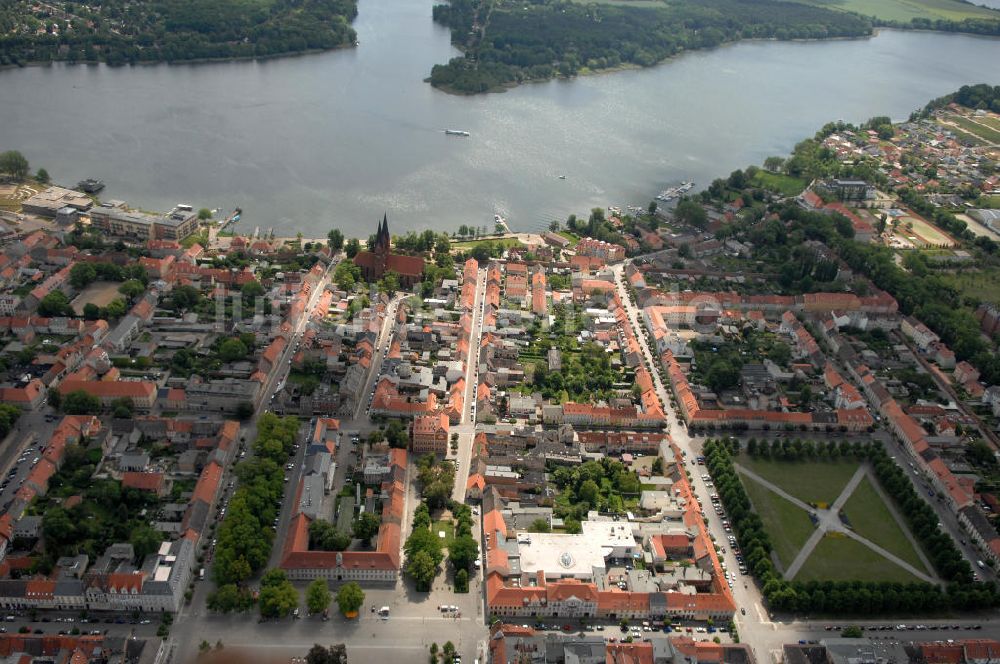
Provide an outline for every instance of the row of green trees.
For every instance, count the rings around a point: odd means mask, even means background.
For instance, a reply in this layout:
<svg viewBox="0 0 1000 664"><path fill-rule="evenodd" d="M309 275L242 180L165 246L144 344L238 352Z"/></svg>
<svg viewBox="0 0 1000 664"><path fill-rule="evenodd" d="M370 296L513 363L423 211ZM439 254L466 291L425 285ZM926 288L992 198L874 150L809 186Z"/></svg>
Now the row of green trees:
<svg viewBox="0 0 1000 664"><path fill-rule="evenodd" d="M258 421L258 435L253 444L254 456L238 464L235 471L240 484L230 501L227 514L218 531L213 572L218 589L209 600L211 609L222 611L246 609L245 603L236 603L229 601L244 595L242 585L265 566L269 557L274 537L273 521L279 510L284 486L283 466L292 452L299 426L298 418L292 417L281 418L269 412L263 414Z"/></svg>
<svg viewBox="0 0 1000 664"><path fill-rule="evenodd" d="M887 454L881 444L874 442L860 444L840 443L834 451L827 445L790 444L788 450L797 449L802 455L811 450L813 458L848 456L866 460L873 464L880 482L902 511L914 535L921 543L940 576L949 582L945 590L931 584L847 581L787 582L774 568L771 558L772 544L760 518L755 511L734 468L732 457L739 449L739 443L733 439L707 441L704 448L706 464L739 542L748 566L762 585L764 596L774 609L787 611L877 615L905 612L936 611L948 608L967 610L998 606L1000 599L994 584L973 583L971 570L949 537L940 530L932 510L917 494L905 474ZM756 442L753 454L774 454L775 445ZM779 454L784 454L786 448L782 443Z"/></svg>
<svg viewBox="0 0 1000 664"><path fill-rule="evenodd" d="M437 534L432 532L430 512L426 502L422 502L415 510L413 519L412 530L404 545L405 561L404 570L407 575L414 580L417 590L423 592L428 592L432 586L440 565L444 558L441 541Z"/></svg>
<svg viewBox="0 0 1000 664"><path fill-rule="evenodd" d="M469 591L469 579L471 567L479 556L479 546L472 534L472 519L471 508L467 505L456 502L452 504L451 510L455 523L455 536L448 547L448 558L454 574L454 583L456 592L465 593Z"/></svg>

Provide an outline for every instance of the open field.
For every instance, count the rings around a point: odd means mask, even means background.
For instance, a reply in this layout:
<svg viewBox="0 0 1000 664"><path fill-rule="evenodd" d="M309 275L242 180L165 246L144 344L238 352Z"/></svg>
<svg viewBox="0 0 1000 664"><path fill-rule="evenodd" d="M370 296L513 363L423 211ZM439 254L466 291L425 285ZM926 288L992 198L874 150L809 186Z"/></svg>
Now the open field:
<svg viewBox="0 0 1000 664"><path fill-rule="evenodd" d="M792 495L807 503L833 503L857 469L859 464L855 461L826 461L822 462L798 461L792 462L754 458L744 455L738 459L738 463L771 482L779 486Z"/></svg>
<svg viewBox="0 0 1000 664"><path fill-rule="evenodd" d="M921 218L913 216L914 217L905 217L903 223L913 223L913 232L922 240L929 245L934 246L955 246L956 242L948 235L929 222Z"/></svg>
<svg viewBox="0 0 1000 664"><path fill-rule="evenodd" d="M78 315L82 315L85 304L90 303L94 304L99 307L105 307L112 301L120 296L118 290L120 283L114 282L104 282L98 281L90 284L72 300L71 305Z"/></svg>
<svg viewBox="0 0 1000 664"><path fill-rule="evenodd" d="M954 273L941 273L941 277L944 281L960 290L964 296L970 296L985 301L1000 303L1000 269L991 269Z"/></svg>
<svg viewBox="0 0 1000 664"><path fill-rule="evenodd" d="M803 179L777 173L773 173L763 170L758 170L752 181L755 186L766 188L777 191L785 196L795 196L801 193L805 188L808 183Z"/></svg>
<svg viewBox="0 0 1000 664"><path fill-rule="evenodd" d="M796 576L795 581L826 580L888 581L905 583L920 581L902 568L860 543L842 534L834 533L823 537Z"/></svg>
<svg viewBox="0 0 1000 664"><path fill-rule="evenodd" d="M774 549L783 567L789 566L814 530L813 524L806 512L777 495L750 478L743 476L741 479L757 513L761 517Z"/></svg>
<svg viewBox="0 0 1000 664"><path fill-rule="evenodd" d="M919 570L927 571L905 533L890 512L882 498L876 491L869 477L865 477L852 494L844 506L844 511L855 532L879 546L909 563Z"/></svg>
<svg viewBox="0 0 1000 664"><path fill-rule="evenodd" d="M452 241L450 246L452 250L456 250L467 251L479 244L487 243L496 244L500 244L504 249L520 245L521 243L517 238L490 238L486 237L472 240Z"/></svg>
<svg viewBox="0 0 1000 664"><path fill-rule="evenodd" d="M1000 12L968 3L960 2L956 0L811 0L807 4L837 10L854 12L886 20L908 22L915 18L923 18L953 20L959 21L968 18L1000 18Z"/></svg>

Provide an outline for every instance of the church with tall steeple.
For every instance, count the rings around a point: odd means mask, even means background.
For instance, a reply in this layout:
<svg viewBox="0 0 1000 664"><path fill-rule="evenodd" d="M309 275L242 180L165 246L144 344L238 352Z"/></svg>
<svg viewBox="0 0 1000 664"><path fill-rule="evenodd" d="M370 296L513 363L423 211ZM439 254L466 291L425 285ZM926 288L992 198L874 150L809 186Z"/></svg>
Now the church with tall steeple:
<svg viewBox="0 0 1000 664"><path fill-rule="evenodd" d="M393 272L398 276L400 285L409 288L423 279L424 268L425 264L423 258L391 253L391 238L386 214L383 219L379 224L375 237L372 251L361 251L354 257L354 262L360 269L365 280L369 282L379 281L387 272Z"/></svg>

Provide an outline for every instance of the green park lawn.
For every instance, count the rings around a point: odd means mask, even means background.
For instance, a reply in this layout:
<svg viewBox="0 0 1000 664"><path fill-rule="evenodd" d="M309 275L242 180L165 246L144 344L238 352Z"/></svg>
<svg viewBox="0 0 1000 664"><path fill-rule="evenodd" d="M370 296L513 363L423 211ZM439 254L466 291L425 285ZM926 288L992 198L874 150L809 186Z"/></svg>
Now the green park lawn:
<svg viewBox="0 0 1000 664"><path fill-rule="evenodd" d="M756 458L743 454L738 460L739 464L778 486L791 495L807 503L833 503L857 469L859 464L855 461L842 460L820 461L786 461Z"/></svg>
<svg viewBox="0 0 1000 664"><path fill-rule="evenodd" d="M794 581L854 581L884 581L906 583L921 581L905 570L864 545L841 534L828 534L822 538L795 577Z"/></svg>
<svg viewBox="0 0 1000 664"><path fill-rule="evenodd" d="M783 567L789 566L814 530L812 522L806 512L790 502L779 496L752 479L745 476L740 477L755 510L760 517L774 549Z"/></svg>
<svg viewBox="0 0 1000 664"><path fill-rule="evenodd" d="M431 531L435 537L439 537L439 533L443 531L445 533L445 537L442 541L443 548L448 548L450 544L454 539L455 533L455 527L454 522L450 519L432 521Z"/></svg>
<svg viewBox="0 0 1000 664"><path fill-rule="evenodd" d="M957 0L810 0L807 4L838 10L854 12L884 20L908 22L915 18L943 19L960 21L969 18L978 18L993 19L1000 18L1000 12Z"/></svg>
<svg viewBox="0 0 1000 664"><path fill-rule="evenodd" d="M782 174L769 172L764 170L758 170L754 176L752 181L755 186L766 188L777 192L784 196L796 196L802 192L808 183L804 179Z"/></svg>
<svg viewBox="0 0 1000 664"><path fill-rule="evenodd" d="M928 571L920 559L910 541L899 524L889 511L882 498L876 491L869 477L865 477L852 494L844 507L844 511L854 531L879 546L909 563L919 570Z"/></svg>

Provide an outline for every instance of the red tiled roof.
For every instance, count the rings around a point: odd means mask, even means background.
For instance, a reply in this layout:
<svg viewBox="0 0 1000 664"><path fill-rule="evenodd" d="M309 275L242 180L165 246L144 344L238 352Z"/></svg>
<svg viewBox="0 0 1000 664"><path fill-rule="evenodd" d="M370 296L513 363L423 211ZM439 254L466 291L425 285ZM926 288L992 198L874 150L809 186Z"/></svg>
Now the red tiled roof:
<svg viewBox="0 0 1000 664"><path fill-rule="evenodd" d="M123 487L132 488L145 491L159 492L163 487L164 481L164 477L162 473L154 472L140 472L131 471L123 473L122 482Z"/></svg>

